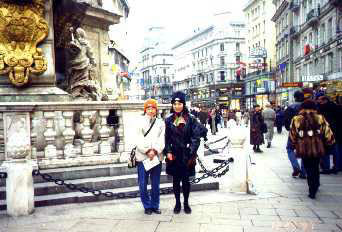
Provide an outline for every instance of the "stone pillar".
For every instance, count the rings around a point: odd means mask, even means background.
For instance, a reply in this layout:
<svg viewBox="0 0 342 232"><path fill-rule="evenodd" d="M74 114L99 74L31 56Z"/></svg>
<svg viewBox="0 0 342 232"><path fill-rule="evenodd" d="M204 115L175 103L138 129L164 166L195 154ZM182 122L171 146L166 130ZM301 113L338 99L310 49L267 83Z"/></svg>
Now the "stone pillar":
<svg viewBox="0 0 342 232"><path fill-rule="evenodd" d="M244 149L243 149L247 134L246 128L242 127L234 127L229 134L229 138L231 143L230 152L231 156L234 158L234 162L232 170L232 181L230 187L230 191L235 192L241 192L250 193L249 189L248 174L248 164L249 160L247 159L248 155Z"/></svg>
<svg viewBox="0 0 342 232"><path fill-rule="evenodd" d="M92 142L91 144L92 133L93 135L93 130L90 129L90 117L92 116L93 112L91 111L83 111L82 114L84 120L83 123L83 128L81 131L81 136L84 141L84 144L82 144L81 156L93 156L94 154L94 148Z"/></svg>
<svg viewBox="0 0 342 232"><path fill-rule="evenodd" d="M110 131L107 125L107 118L109 114L109 110L101 110L100 109L99 114L101 118L101 128L99 131L101 141L99 145L99 153L103 155L103 154L107 154L111 153L111 146L108 140Z"/></svg>
<svg viewBox="0 0 342 232"><path fill-rule="evenodd" d="M64 158L74 158L76 157L76 153L74 149L73 143L74 135L75 137L75 132L72 128L73 111L66 111L62 113L65 120L65 128L63 132L64 142L65 142L64 149Z"/></svg>
<svg viewBox="0 0 342 232"><path fill-rule="evenodd" d="M6 197L7 211L8 215L13 216L24 216L33 213L34 209L34 194L33 179L32 175L33 167L31 162L27 160L23 159L13 160L4 162L3 166L5 166L7 172L6 187Z"/></svg>
<svg viewBox="0 0 342 232"><path fill-rule="evenodd" d="M57 157L57 152L55 144L54 144L56 136L56 133L53 126L53 121L55 117L55 112L53 111L49 111L51 112L44 112L44 116L47 122L46 129L44 133L44 135L47 145L44 150L45 156L45 158L50 159L56 159Z"/></svg>
<svg viewBox="0 0 342 232"><path fill-rule="evenodd" d="M124 139L124 127L123 118L123 114L122 110L116 110L116 111L118 118L119 123L118 128L118 134L119 138L118 147L118 152L120 153L124 152L125 147L124 144L125 146Z"/></svg>

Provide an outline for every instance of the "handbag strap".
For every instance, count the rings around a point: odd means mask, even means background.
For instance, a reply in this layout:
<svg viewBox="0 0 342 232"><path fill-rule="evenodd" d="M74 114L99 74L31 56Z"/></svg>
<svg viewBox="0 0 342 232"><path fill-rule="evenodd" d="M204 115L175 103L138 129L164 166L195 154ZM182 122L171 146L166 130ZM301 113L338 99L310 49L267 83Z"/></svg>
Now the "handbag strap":
<svg viewBox="0 0 342 232"><path fill-rule="evenodd" d="M155 123L156 119L155 118L147 132L144 134L144 137L146 137L152 128Z"/></svg>
<svg viewBox="0 0 342 232"><path fill-rule="evenodd" d="M155 118L147 132L144 134L144 137L146 137L151 130L153 126L155 123L156 119ZM137 148L137 146L136 146L132 149L136 150Z"/></svg>

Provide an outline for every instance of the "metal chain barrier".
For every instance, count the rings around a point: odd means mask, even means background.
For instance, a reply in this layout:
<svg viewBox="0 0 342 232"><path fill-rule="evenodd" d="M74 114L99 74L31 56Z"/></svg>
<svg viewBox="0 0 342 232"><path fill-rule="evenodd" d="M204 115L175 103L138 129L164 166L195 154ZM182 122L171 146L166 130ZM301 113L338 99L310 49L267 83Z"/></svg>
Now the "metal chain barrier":
<svg viewBox="0 0 342 232"><path fill-rule="evenodd" d="M206 145L210 145L221 141L227 138L229 136L224 136L224 137L214 141L207 143L206 144Z"/></svg>
<svg viewBox="0 0 342 232"><path fill-rule="evenodd" d="M223 150L227 148L229 146L230 140L228 140L226 144L221 148L218 148L212 149L207 145L209 144L204 144L204 147L212 154L219 154L219 151L217 150ZM212 144L211 142L210 144Z"/></svg>
<svg viewBox="0 0 342 232"><path fill-rule="evenodd" d="M0 179L6 179L7 177L7 173L5 172L0 172Z"/></svg>
<svg viewBox="0 0 342 232"><path fill-rule="evenodd" d="M48 182L53 182L57 185L64 186L68 189L73 191L75 190L79 191L83 193L91 193L95 196L99 197L102 196L108 198L117 199L132 198L136 198L141 194L138 192L116 193L109 191L104 192L100 190L95 189L83 186L79 186L75 184L64 182L66 181L58 178L54 178L49 174L45 173L41 173L39 165L39 161L37 158L37 164L38 168L37 170L33 170L32 175L35 176L39 176L43 179ZM190 184L194 184L198 183L202 180L211 177L218 178L226 174L229 170L229 163L234 162L233 158L230 158L221 163L220 165L212 170L208 171L204 166L200 159L197 157L198 162L204 171L203 175L197 178L190 180ZM168 187L160 190L160 194L168 194L173 193L173 187ZM225 137L208 144L211 144L219 142L227 138L227 135ZM1 175L4 174L5 178L7 177L7 173L0 173L0 178L2 178ZM226 145L221 149L225 149L229 143L229 139ZM221 173L217 173L224 168L225 168Z"/></svg>
<svg viewBox="0 0 342 232"><path fill-rule="evenodd" d="M229 163L234 162L234 160L233 158L229 158L228 160L223 161L220 165L215 168L211 170L207 170L202 162L198 157L197 160L202 169L204 173L203 177L204 176L206 176L215 178L219 178L224 175L229 171ZM225 168L222 172L218 173L222 168Z"/></svg>

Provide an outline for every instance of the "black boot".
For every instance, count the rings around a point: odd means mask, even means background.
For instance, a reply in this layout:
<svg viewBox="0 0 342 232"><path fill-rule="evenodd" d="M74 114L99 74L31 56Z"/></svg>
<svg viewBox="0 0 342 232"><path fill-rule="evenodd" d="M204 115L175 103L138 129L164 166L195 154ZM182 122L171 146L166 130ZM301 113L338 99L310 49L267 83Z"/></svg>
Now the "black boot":
<svg viewBox="0 0 342 232"><path fill-rule="evenodd" d="M192 211L188 203L186 202L184 202L184 212L187 214L191 214Z"/></svg>
<svg viewBox="0 0 342 232"><path fill-rule="evenodd" d="M268 142L267 148L270 148L271 146L271 142Z"/></svg>
<svg viewBox="0 0 342 232"><path fill-rule="evenodd" d="M180 202L176 202L176 204L174 208L174 214L179 214L181 210L181 203Z"/></svg>

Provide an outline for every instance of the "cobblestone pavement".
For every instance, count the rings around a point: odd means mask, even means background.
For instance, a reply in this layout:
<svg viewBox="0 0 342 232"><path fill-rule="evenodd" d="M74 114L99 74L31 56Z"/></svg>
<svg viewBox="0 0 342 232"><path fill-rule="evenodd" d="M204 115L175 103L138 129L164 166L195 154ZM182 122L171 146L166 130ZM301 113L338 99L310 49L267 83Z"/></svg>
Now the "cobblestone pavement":
<svg viewBox="0 0 342 232"><path fill-rule="evenodd" d="M190 216L182 212L178 215L173 214L174 199L173 195L166 195L161 197L161 215L144 215L140 199L133 199L44 207L36 208L35 213L29 216L14 218L6 216L4 211L0 213L0 232L59 232L63 231L78 232L89 232L93 231L104 232L162 232L175 231L198 232L244 232L252 232L285 231L292 232L299 231L342 232L342 174L334 175L321 175L321 187L316 200L312 200L307 197L307 187L306 180L292 178L290 164L288 160L285 148L287 133L283 131L282 135L275 134L273 145L270 149L263 147L264 153L254 155L256 164L252 169L250 173L253 177L254 184L257 190L258 195L250 195L229 192L227 187L230 180L229 172L225 177L220 179L220 190L216 191L197 192L191 193L190 202L193 212ZM227 130L221 130L212 140L227 134ZM251 148L247 140L246 145L246 152L250 152ZM209 166L211 157L205 157L205 163Z"/></svg>

